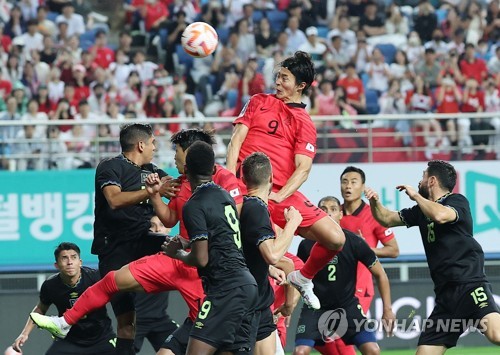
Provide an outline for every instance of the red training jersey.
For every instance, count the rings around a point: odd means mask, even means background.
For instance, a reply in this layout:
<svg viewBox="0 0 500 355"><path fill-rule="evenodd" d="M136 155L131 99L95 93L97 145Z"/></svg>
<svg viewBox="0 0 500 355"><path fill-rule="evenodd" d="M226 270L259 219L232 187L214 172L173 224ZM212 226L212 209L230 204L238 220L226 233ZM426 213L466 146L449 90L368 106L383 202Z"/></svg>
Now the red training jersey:
<svg viewBox="0 0 500 355"><path fill-rule="evenodd" d="M341 227L349 230L363 238L371 248L376 248L379 242L385 243L393 239L395 236L392 230L384 227L375 220L371 212L370 206L363 201L361 205L353 214L349 215L344 212L343 216L340 222ZM370 271L361 263L358 263L356 286L356 292L365 295L374 296L374 289L372 275Z"/></svg>
<svg viewBox="0 0 500 355"><path fill-rule="evenodd" d="M361 94L364 94L364 89L362 81L358 78L353 78L345 77L340 79L337 83L337 86L342 86L345 90L347 99L358 101L361 99Z"/></svg>
<svg viewBox="0 0 500 355"><path fill-rule="evenodd" d="M273 170L273 182L276 187L283 187L295 170L295 155L300 154L305 155L313 159L316 152L316 139L317 135L315 126L306 110L304 104L287 104L270 94L258 94L251 97L251 98L233 124L244 124L249 130L240 150L237 163L237 171L245 158L253 152L264 152L270 159Z"/></svg>
<svg viewBox="0 0 500 355"><path fill-rule="evenodd" d="M182 175L180 178L181 182L180 190L177 195L170 200L168 206L171 210L176 211L180 224L179 233L184 239L189 240L188 234L183 221L182 214L182 210L184 205L191 196L192 195L191 188L186 176ZM216 170L213 176L213 181L228 191L235 201L236 205L243 203L243 197L238 186L238 180L233 174L219 164L216 164Z"/></svg>
<svg viewBox="0 0 500 355"><path fill-rule="evenodd" d="M484 112L485 104L485 97L484 92L480 91L476 91L474 94L470 93L468 95L467 99L464 98L461 109L461 112L478 112L480 108L482 112L483 110Z"/></svg>

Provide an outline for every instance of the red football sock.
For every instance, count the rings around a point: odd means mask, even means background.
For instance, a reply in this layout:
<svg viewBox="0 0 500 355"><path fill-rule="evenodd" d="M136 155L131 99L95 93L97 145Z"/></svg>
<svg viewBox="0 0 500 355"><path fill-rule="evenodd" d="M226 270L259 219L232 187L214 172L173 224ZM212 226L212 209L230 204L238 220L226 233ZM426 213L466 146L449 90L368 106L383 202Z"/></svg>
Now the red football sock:
<svg viewBox="0 0 500 355"><path fill-rule="evenodd" d="M316 242L313 246L311 250L310 255L306 262L300 271L303 276L309 279L313 279L316 274L327 265L330 260L336 255L338 254L340 250L331 250L320 244L321 243Z"/></svg>
<svg viewBox="0 0 500 355"><path fill-rule="evenodd" d="M91 312L106 305L110 300L113 295L119 291L115 279L115 271L110 271L105 277L95 284L87 289L78 299L75 303L72 308L67 310L63 315L66 322L70 325L76 324L82 317Z"/></svg>

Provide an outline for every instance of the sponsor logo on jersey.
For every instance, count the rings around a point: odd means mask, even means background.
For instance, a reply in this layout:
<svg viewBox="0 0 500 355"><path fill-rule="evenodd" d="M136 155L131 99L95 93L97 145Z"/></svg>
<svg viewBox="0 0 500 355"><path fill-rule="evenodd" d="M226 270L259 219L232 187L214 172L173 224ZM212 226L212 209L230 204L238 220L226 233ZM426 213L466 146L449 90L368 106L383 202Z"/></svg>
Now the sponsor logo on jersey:
<svg viewBox="0 0 500 355"><path fill-rule="evenodd" d="M309 143L308 142L306 146L306 150L307 150L314 153L315 152L315 148L313 144Z"/></svg>
<svg viewBox="0 0 500 355"><path fill-rule="evenodd" d="M237 188L234 189L229 191L231 197L233 197L233 198L240 195L239 189Z"/></svg>

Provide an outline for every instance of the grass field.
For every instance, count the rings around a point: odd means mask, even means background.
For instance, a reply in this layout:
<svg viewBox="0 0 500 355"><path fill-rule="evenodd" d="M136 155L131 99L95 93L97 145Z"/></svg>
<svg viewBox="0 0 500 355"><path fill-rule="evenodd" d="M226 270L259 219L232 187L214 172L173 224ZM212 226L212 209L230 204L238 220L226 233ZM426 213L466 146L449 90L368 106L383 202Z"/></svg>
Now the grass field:
<svg viewBox="0 0 500 355"><path fill-rule="evenodd" d="M468 347L466 348L454 348L446 352L446 354L459 355L491 355L496 354L494 355L500 354L500 349L497 347ZM385 350L387 351L382 350L380 354L395 355L411 355L415 354L415 350ZM313 354L320 354L318 353L310 353ZM286 353L290 355L293 353Z"/></svg>

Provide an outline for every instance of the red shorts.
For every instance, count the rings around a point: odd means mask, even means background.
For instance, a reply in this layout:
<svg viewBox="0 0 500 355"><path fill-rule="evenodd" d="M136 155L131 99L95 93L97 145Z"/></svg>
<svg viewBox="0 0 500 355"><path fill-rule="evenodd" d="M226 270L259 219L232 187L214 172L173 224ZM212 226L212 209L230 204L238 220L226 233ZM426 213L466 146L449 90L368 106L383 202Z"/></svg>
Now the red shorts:
<svg viewBox="0 0 500 355"><path fill-rule="evenodd" d="M309 227L321 219L328 216L325 212L315 205L310 202L303 194L297 191L279 204L269 199L269 209L272 221L283 229L286 224L286 221L284 215L284 210L292 206L296 208L301 213L303 220L299 227ZM275 191L274 187L272 191Z"/></svg>
<svg viewBox="0 0 500 355"><path fill-rule="evenodd" d="M187 265L181 261L169 257L162 253L158 253L153 255L144 257L134 261L129 264L129 269L135 279L144 289L148 293L155 293L174 290L179 291L189 308L189 318L193 320L196 318L200 302L205 296L199 276L196 268Z"/></svg>

